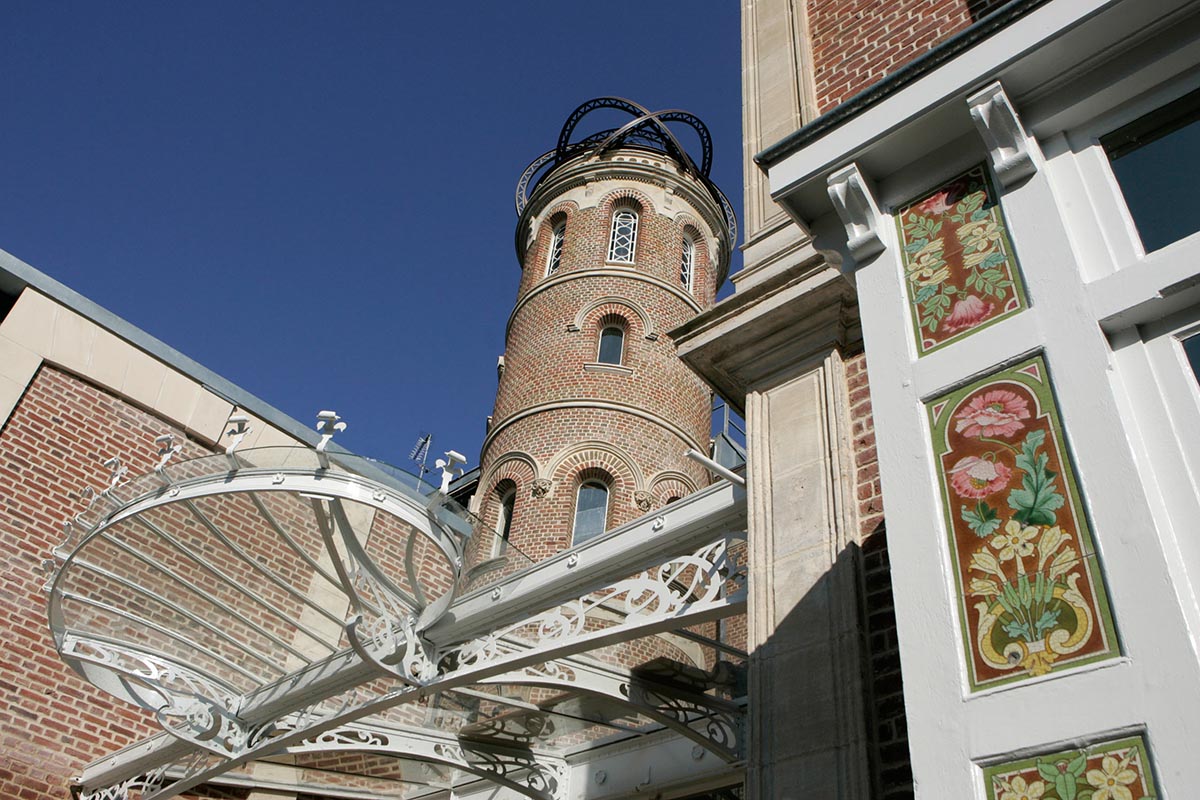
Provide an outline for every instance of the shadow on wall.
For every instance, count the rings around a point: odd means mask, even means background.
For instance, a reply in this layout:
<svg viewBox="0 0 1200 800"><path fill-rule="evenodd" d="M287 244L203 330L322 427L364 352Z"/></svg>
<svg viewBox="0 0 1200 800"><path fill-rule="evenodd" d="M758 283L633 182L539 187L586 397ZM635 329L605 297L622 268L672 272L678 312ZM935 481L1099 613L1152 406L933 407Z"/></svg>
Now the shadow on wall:
<svg viewBox="0 0 1200 800"><path fill-rule="evenodd" d="M782 620L761 650L757 666L765 690L753 691L755 710L767 713L767 718L750 724L770 738L771 773L761 785L780 798L797 797L789 789L840 797L840 778L854 766L840 763L846 756L844 706L853 700L844 696L844 676L857 669L862 675L862 699L870 772L870 797L882 800L910 800L914 796L885 529L881 525L860 544L852 543L840 553L831 568L815 580ZM859 599L852 611L840 613L838 600L849 590ZM852 639L859 639L861 660L859 664L844 663Z"/></svg>

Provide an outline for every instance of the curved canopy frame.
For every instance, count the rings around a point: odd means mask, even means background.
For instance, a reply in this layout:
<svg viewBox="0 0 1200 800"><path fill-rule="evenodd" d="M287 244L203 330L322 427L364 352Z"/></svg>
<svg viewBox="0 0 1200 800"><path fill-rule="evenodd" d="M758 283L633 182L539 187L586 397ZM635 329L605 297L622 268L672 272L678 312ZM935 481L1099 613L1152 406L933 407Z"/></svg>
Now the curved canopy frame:
<svg viewBox="0 0 1200 800"><path fill-rule="evenodd" d="M729 550L744 525L744 493L723 483L537 565L513 550L514 563L493 586L467 586L473 554L475 537L494 535L444 493L365 460L294 447L219 454L159 468L131 481L115 466L113 481L68 526L68 539L56 550L48 592L50 627L62 659L97 687L151 712L165 732L88 769L79 785L84 798L125 798L136 787L144 800L170 797L247 765L277 756L353 750L421 760L470 781L484 778L539 800L562 797L567 790L560 743L620 738L668 727L730 761L741 757L740 708L713 693L713 677L691 668L691 685L592 661L586 653L743 612L746 571Z"/></svg>

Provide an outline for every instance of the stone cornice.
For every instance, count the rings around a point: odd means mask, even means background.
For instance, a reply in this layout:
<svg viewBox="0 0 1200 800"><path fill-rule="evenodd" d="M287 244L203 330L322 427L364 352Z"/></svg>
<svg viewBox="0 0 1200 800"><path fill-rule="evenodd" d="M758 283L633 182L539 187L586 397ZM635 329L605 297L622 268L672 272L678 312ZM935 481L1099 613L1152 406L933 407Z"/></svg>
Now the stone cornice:
<svg viewBox="0 0 1200 800"><path fill-rule="evenodd" d="M740 412L744 412L745 394L834 349L854 351L862 346L856 292L852 279L817 253L804 261L781 270L724 300L715 307L670 332L682 360Z"/></svg>

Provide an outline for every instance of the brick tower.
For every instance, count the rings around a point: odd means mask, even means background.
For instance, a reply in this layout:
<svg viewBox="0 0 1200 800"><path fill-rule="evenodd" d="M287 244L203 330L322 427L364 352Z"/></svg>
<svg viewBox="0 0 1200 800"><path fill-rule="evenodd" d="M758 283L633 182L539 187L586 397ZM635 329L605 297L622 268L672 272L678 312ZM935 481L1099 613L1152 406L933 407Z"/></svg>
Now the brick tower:
<svg viewBox="0 0 1200 800"><path fill-rule="evenodd" d="M516 250L523 274L509 321L494 411L481 452L476 509L498 534L490 545L497 556L510 544L537 561L708 485L707 471L683 455L690 447L708 454L711 419L711 392L678 359L668 332L711 306L727 272L736 229L729 203L707 177L712 155L707 128L693 116L681 111L653 112L619 98L600 98L583 104L566 120L556 148L531 163L518 184ZM604 116L630 115L610 130L576 136L583 119L597 110ZM700 142L700 159L690 156L668 126L683 127Z"/></svg>

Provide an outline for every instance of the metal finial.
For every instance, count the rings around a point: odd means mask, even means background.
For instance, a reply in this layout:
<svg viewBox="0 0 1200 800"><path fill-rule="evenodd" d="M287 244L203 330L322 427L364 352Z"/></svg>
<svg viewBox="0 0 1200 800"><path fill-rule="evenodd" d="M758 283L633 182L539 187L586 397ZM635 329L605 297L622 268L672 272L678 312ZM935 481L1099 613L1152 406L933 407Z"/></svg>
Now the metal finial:
<svg viewBox="0 0 1200 800"><path fill-rule="evenodd" d="M226 448L226 453L231 456L243 440L253 429L249 424L249 417L242 414L236 414L230 416L228 421L231 427L224 435L230 438L230 442Z"/></svg>
<svg viewBox="0 0 1200 800"><path fill-rule="evenodd" d="M435 467L442 470L442 479L440 490L443 494L447 493L451 482L455 477L463 475L463 470L461 465L465 465L466 461L465 456L455 451L451 450L444 453L445 458L440 458L435 461Z"/></svg>
<svg viewBox="0 0 1200 800"><path fill-rule="evenodd" d="M155 468L156 472L161 472L169 461L182 450L182 443L176 444L176 437L174 433L168 432L157 437L154 441L159 448L158 450L159 460Z"/></svg>

